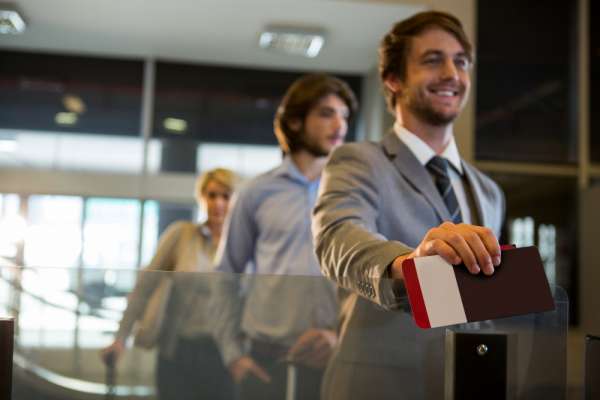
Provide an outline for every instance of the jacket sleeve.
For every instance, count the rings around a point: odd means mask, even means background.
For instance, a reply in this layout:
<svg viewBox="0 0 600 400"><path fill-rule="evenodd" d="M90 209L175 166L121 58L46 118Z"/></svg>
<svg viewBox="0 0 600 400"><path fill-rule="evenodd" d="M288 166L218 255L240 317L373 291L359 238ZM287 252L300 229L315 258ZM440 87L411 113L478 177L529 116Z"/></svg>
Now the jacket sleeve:
<svg viewBox="0 0 600 400"><path fill-rule="evenodd" d="M122 316L116 336L116 338L125 341L130 334L136 321L140 318L144 311L147 303L150 297L158 285L163 274L158 271L174 271L177 261L178 244L183 230L187 222L180 221L172 224L168 227L159 240L156 252L148 266L139 272L135 287L128 297L127 307Z"/></svg>
<svg viewBox="0 0 600 400"><path fill-rule="evenodd" d="M384 157L374 145L362 143L342 146L335 151L325 169L322 177L319 197L313 213L313 237L317 256L324 274L342 287L357 293L387 309L407 308L407 301L403 284L389 278L389 267L396 257L411 252L411 248L401 242L389 240L377 231L377 220L380 216L380 183L376 166L372 162L374 157Z"/></svg>
<svg viewBox="0 0 600 400"><path fill-rule="evenodd" d="M251 198L252 192L241 191L231 206L225 225L215 262L217 274L214 278L211 291L211 313L213 324L213 336L220 349L225 365L228 365L245 354L243 334L241 328L242 313L245 300L240 282L249 262L253 262L257 228L254 218L254 206Z"/></svg>

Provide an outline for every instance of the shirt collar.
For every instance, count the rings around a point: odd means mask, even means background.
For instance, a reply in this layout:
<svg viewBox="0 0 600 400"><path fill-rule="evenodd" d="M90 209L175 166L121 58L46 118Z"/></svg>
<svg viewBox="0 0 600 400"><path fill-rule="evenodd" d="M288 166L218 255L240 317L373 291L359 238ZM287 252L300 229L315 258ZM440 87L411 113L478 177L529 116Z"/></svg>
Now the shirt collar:
<svg viewBox="0 0 600 400"><path fill-rule="evenodd" d="M311 182L307 177L302 174L290 156L286 155L283 160L281 165L275 169L275 175L280 176L286 176L305 185L318 184L319 178Z"/></svg>
<svg viewBox="0 0 600 400"><path fill-rule="evenodd" d="M408 130L397 121L394 125L394 131L398 137L411 151L422 165L425 166L436 154L432 148L420 138ZM452 166L462 175L463 171L461 160L454 137L452 136L450 141L441 155L443 158L447 159Z"/></svg>

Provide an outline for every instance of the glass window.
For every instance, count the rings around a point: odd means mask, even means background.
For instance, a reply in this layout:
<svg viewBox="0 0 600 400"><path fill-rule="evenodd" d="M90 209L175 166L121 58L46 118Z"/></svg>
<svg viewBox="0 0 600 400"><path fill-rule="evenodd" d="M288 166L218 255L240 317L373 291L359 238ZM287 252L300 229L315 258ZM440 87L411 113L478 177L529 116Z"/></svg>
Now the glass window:
<svg viewBox="0 0 600 400"><path fill-rule="evenodd" d="M69 133L80 132L113 135L139 136L143 70L143 62L102 58L8 51L0 51L0 77L0 128L15 130L30 130L42 132L60 132Z"/></svg>
<svg viewBox="0 0 600 400"><path fill-rule="evenodd" d="M256 145L225 143L201 143L193 140L187 141L177 141L165 139L150 139L148 151L148 172L153 173L166 173L170 172L199 174L212 168L227 168L232 170L242 177L252 177L269 170L280 164L282 159L282 154L278 145Z"/></svg>
<svg viewBox="0 0 600 400"><path fill-rule="evenodd" d="M31 195L28 202L28 227L25 245L25 265L36 267L46 267L73 268L79 266L79 257L81 253L81 222L83 206L83 199L79 197L65 196ZM69 285L65 284L63 289L68 289Z"/></svg>
<svg viewBox="0 0 600 400"><path fill-rule="evenodd" d="M108 269L136 269L138 264L139 223L140 219L140 201L132 199L95 198L89 198L86 202L85 210L83 256L83 264L84 268Z"/></svg>
<svg viewBox="0 0 600 400"><path fill-rule="evenodd" d="M538 246L548 279L553 285L556 281L556 248L557 244L556 239L556 226L549 224L540 224L538 228Z"/></svg>
<svg viewBox="0 0 600 400"><path fill-rule="evenodd" d="M142 171L143 159L143 141L139 138L133 138L101 135L48 133L41 135L36 132L0 130L0 137L10 137L14 144L10 150L0 151L0 166L41 168L46 169L75 170L86 171L138 173Z"/></svg>
<svg viewBox="0 0 600 400"><path fill-rule="evenodd" d="M156 69L155 99L154 106L153 137L160 140L161 152L152 151L154 156L160 155L160 162L155 158L149 159L148 165L151 171L194 173L215 167L229 167L243 176L252 176L272 168L281 159L273 129L273 118L281 99L291 83L302 74L294 72L274 71L159 62ZM350 85L360 100L362 77L354 75L341 75L343 79ZM350 124L347 140L352 141L355 137L356 118Z"/></svg>
<svg viewBox="0 0 600 400"><path fill-rule="evenodd" d="M530 162L549 162L572 163L577 161L577 67L575 54L577 49L575 16L577 3L554 0L540 4L515 0L478 1L477 13L478 29L477 35L476 136L476 158L483 160L504 160Z"/></svg>
<svg viewBox="0 0 600 400"><path fill-rule="evenodd" d="M162 62L157 62L156 73L153 136L181 140L192 139L204 142L276 145L272 122L280 101L290 84L301 75L300 73L271 70L264 70ZM354 75L339 75L340 78L346 80L360 100L362 76ZM347 140L352 140L355 136L355 126L354 121L349 128Z"/></svg>
<svg viewBox="0 0 600 400"><path fill-rule="evenodd" d="M28 201L27 235L25 239L24 252L25 265L36 269L28 269L22 280L23 288L27 294L23 296L22 313L26 322L29 317L35 320L38 312L44 321L42 325L50 331L59 330L67 324L72 324L74 315L59 308L73 310L77 308L78 278L77 269L81 252L81 222L83 206L83 199L79 197L65 196L31 195ZM48 337L53 344L58 338ZM46 301L50 305L45 305L42 301ZM27 321L24 326L31 326ZM40 323L32 321L31 324Z"/></svg>
<svg viewBox="0 0 600 400"><path fill-rule="evenodd" d="M162 150L162 144L161 140L151 139L150 141L149 139L146 155L147 164L146 169L149 173L155 174L160 172L161 168Z"/></svg>
<svg viewBox="0 0 600 400"><path fill-rule="evenodd" d="M197 165L198 173L218 167L229 168L241 176L246 177L251 177L257 175L273 168L280 164L282 159L282 154L280 148L276 146L244 145L226 144L202 144L198 146Z"/></svg>
<svg viewBox="0 0 600 400"><path fill-rule="evenodd" d="M141 172L143 163L143 143L140 136L140 126L143 62L50 54L0 51L0 131L0 166L117 172Z"/></svg>
<svg viewBox="0 0 600 400"><path fill-rule="evenodd" d="M78 266L81 247L81 221L83 202L80 197L33 195L26 198L27 219L19 217L21 232L10 239L14 241L17 236L23 239L23 260L26 267L22 272L20 282L24 292L13 300L19 303L19 323L21 343L69 346L72 340L72 329L65 331L65 326L74 326L75 317L73 312L67 311L76 309L78 300L75 292L77 281L76 266ZM14 235L17 231L9 218L18 216L20 198L16 195L1 195L1 206L3 221Z"/></svg>
<svg viewBox="0 0 600 400"><path fill-rule="evenodd" d="M530 246L534 245L535 238L534 231L535 227L533 218L529 217L523 218L516 218L509 223L509 243L514 245L518 247L523 247Z"/></svg>
<svg viewBox="0 0 600 400"><path fill-rule="evenodd" d="M196 170L196 155L197 140L179 140L167 138L160 139L151 139L149 149L149 168L155 168L155 172L170 173L183 173L194 174Z"/></svg>
<svg viewBox="0 0 600 400"><path fill-rule="evenodd" d="M135 281L138 264L138 254L141 202L133 199L97 198L90 198L86 200L85 213L83 253L82 261L84 269L80 275L82 300L92 309L105 308L122 310L125 304L124 295L133 288ZM121 298L111 302L106 299Z"/></svg>
<svg viewBox="0 0 600 400"><path fill-rule="evenodd" d="M21 216L19 211L20 205L20 199L18 195L14 194L0 194L0 257L8 258L14 262L17 254L19 243L24 239L26 232L26 220Z"/></svg>
<svg viewBox="0 0 600 400"><path fill-rule="evenodd" d="M159 201L148 200L144 202L144 212L143 229L141 255L141 265L144 266L149 264L155 252L158 241L159 233Z"/></svg>

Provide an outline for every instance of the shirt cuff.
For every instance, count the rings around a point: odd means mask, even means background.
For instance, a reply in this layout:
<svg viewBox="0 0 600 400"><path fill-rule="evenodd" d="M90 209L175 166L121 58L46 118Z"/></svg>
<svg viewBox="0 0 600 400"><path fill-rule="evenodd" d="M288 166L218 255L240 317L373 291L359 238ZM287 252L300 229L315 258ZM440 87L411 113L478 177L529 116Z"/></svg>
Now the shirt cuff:
<svg viewBox="0 0 600 400"><path fill-rule="evenodd" d="M246 353L243 348L242 344L237 342L229 345L224 349L222 355L225 366L229 367L231 363L242 357L246 355Z"/></svg>
<svg viewBox="0 0 600 400"><path fill-rule="evenodd" d="M385 255L376 266L378 279L375 283L375 295L379 304L386 309L399 309L408 310L410 309L404 282L396 279L392 279L391 274L391 266L394 260L398 257L410 253L411 249L398 242L389 241L389 249L386 249Z"/></svg>

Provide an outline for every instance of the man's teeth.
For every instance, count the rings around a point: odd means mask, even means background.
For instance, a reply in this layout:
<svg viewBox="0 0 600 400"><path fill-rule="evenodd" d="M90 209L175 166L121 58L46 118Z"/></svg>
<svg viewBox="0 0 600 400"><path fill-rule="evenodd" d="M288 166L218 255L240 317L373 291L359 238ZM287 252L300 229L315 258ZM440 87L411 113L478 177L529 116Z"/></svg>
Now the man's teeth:
<svg viewBox="0 0 600 400"><path fill-rule="evenodd" d="M455 95L456 93L452 91L445 91L441 90L443 91L433 91L433 93L440 96L451 97Z"/></svg>

